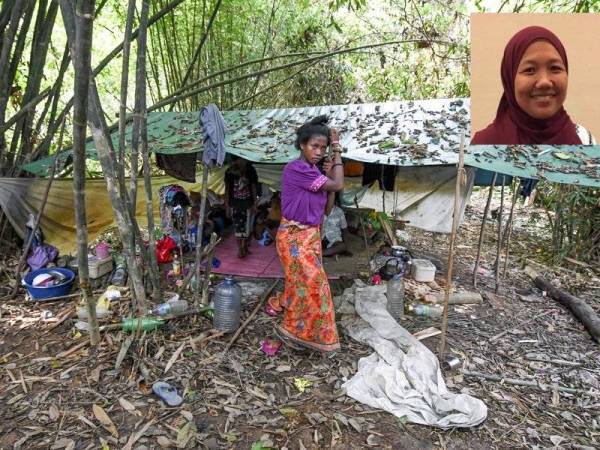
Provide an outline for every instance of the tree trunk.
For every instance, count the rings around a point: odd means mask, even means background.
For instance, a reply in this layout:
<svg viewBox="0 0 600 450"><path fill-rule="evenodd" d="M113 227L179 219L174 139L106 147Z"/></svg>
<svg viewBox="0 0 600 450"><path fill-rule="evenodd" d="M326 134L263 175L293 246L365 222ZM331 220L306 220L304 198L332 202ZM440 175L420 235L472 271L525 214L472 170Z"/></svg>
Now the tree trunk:
<svg viewBox="0 0 600 450"><path fill-rule="evenodd" d="M72 55L75 71L73 129L73 182L76 224L77 232L77 250L78 272L80 287L87 306L90 328L90 341L92 346L98 345L100 338L96 312L96 301L91 292L88 270L88 254L87 227L85 203L85 188L86 160L85 145L87 126L88 97L91 66L91 49L93 26L94 0L78 0L76 17L75 44L72 48Z"/></svg>
<svg viewBox="0 0 600 450"><path fill-rule="evenodd" d="M132 236L137 225L130 215L126 203L122 194L128 194L119 192L119 185L115 153L102 109L96 85L92 76L89 83L88 102L88 121L106 182L116 223L119 231L123 246L123 250L127 261L130 278L133 287L133 291L140 314L147 313L147 305L141 269L136 259L135 248L131 248ZM75 19L73 10L69 0L59 0L69 43L75 41L73 30Z"/></svg>
<svg viewBox="0 0 600 450"><path fill-rule="evenodd" d="M156 244L154 234L154 221L153 204L150 163L150 156L148 150L147 119L146 102L146 62L147 40L147 25L149 8L148 1L143 1L141 10L138 43L138 51L136 73L136 106L140 105L138 111L140 122L140 139L141 143L146 201L147 219L149 235L148 257L149 263L149 272L151 281L153 288L153 300L160 302L162 295L160 287L160 281L159 270L156 255ZM132 201L135 202L136 195L132 191Z"/></svg>
<svg viewBox="0 0 600 450"><path fill-rule="evenodd" d="M0 70L0 123L4 123L6 110L10 93L10 88L12 84L12 80L9 76L9 68L10 55L14 42L23 8L25 2L19 1L13 4L9 14L8 9L3 8L3 12L9 17L6 30L2 33L2 43L0 53L0 66L3 70ZM5 174L8 165L6 143L4 133L0 133L0 176Z"/></svg>
<svg viewBox="0 0 600 450"><path fill-rule="evenodd" d="M31 46L31 53L27 83L26 89L23 98L23 104L27 105L39 95L40 88L47 56L50 39L53 30L58 9L58 3L52 2L46 12L45 1L39 3L33 39ZM33 124L35 113L35 108L30 108L15 129L13 137L13 141L15 148L20 133L20 146L15 158L15 166L21 163L26 156L31 152L31 147L32 141L35 137L33 133Z"/></svg>
<svg viewBox="0 0 600 450"><path fill-rule="evenodd" d="M543 278L534 270L528 266L525 269L525 273L531 277L535 285L543 291L547 292L549 296L568 308L573 314L585 327L589 333L596 342L600 342L600 318L595 312L593 308L589 306L586 302L568 293L557 288Z"/></svg>
<svg viewBox="0 0 600 450"><path fill-rule="evenodd" d="M119 156L118 160L121 180L125 180L125 136L127 104L128 82L131 35L135 10L135 0L129 0L124 36L120 93L119 122Z"/></svg>

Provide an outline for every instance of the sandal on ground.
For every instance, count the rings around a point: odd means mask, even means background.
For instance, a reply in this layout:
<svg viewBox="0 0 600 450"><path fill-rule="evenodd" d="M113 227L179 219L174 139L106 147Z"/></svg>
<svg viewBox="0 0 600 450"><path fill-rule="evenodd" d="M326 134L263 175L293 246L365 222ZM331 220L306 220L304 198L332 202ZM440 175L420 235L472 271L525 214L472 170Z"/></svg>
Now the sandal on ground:
<svg viewBox="0 0 600 450"><path fill-rule="evenodd" d="M169 406L179 406L183 402L183 398L177 393L177 389L173 386L168 383L160 381L156 381L152 386L152 391L162 400Z"/></svg>

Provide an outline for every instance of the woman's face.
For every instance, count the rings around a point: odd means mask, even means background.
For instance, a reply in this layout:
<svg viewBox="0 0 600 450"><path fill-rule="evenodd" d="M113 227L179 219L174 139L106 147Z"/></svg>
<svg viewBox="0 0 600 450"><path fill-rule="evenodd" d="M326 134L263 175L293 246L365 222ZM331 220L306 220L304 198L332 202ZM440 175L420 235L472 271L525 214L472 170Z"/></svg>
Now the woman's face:
<svg viewBox="0 0 600 450"><path fill-rule="evenodd" d="M516 101L523 111L535 119L547 119L555 115L564 103L566 97L568 81L568 75L564 64L557 50L548 41L538 41L531 44L525 52L518 66L514 84Z"/></svg>
<svg viewBox="0 0 600 450"><path fill-rule="evenodd" d="M327 138L324 136L318 135L312 137L304 144L300 144L302 155L305 160L312 164L317 164L325 155L327 147Z"/></svg>

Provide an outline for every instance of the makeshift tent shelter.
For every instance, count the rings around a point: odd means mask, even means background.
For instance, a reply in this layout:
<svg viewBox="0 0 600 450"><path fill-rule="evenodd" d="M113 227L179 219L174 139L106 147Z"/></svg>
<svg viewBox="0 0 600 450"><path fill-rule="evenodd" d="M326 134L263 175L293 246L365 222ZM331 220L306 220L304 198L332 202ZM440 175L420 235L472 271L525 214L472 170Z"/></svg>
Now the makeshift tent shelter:
<svg viewBox="0 0 600 450"><path fill-rule="evenodd" d="M450 232L451 212L448 207L453 196L453 180L455 175L447 168L440 170L440 166L451 166L456 164L459 137L461 133L469 134L469 99L437 99L427 100L365 104L222 112L230 132L226 136L227 151L257 163L270 164L282 164L298 157L298 152L293 145L296 128L310 118L322 114L330 115L333 125L342 130L341 143L345 150L344 159L397 166L396 188L400 197L396 199L401 211L400 218L411 221L412 225L432 231ZM164 155L189 155L202 149L200 128L197 113L155 112L148 115L149 151ZM29 183L34 192L39 190L36 179L17 182L0 182L0 186L5 190L3 207L12 218L11 222L20 234L24 232L24 222L9 211L9 198L18 198L22 206L32 199L28 189L19 183ZM41 177L47 175L55 157L50 157L22 165L24 170ZM87 197L91 204L108 204L99 198L105 194L101 189L90 189ZM41 224L50 242L55 242L51 222L47 216L52 212L46 212ZM210 187L219 193L217 175L222 176L223 171L211 171ZM93 142L87 144L87 156L92 162L98 158ZM67 164L72 153L68 150L58 155L59 164ZM68 243L64 229L57 245L64 251ZM108 207L99 211L91 211L87 216L94 220L94 214L106 214L111 211ZM360 182L347 180L346 187L358 186ZM50 192L50 205L56 204L54 190ZM98 230L92 225L89 229L92 238ZM185 185L186 189L199 190L198 185ZM115 131L111 136L116 145L119 136ZM461 212L466 204L468 194L463 199ZM127 129L128 143L131 132L130 124ZM69 222L61 213L61 223ZM69 206L68 201L57 202ZM260 180L269 182L266 176ZM140 216L140 224L146 221Z"/></svg>
<svg viewBox="0 0 600 450"><path fill-rule="evenodd" d="M461 133L469 137L469 99L436 99L384 103L255 110L224 111L223 115L230 131L226 136L227 152L264 164L282 164L297 157L298 153L293 146L295 129L307 119L324 113L332 116L332 124L342 129L341 142L346 151L343 156L351 160L397 166L396 199L391 192L386 194L386 205L395 205L400 219L409 220L411 225L431 231L450 232L455 173L453 166L458 162L458 144ZM476 146L465 155L465 165L523 177L542 177L552 181L598 186L598 151L588 147L575 146L571 148L507 146ZM155 112L149 114L149 148L151 152L167 155L191 154L201 150L201 136L197 113ZM14 180L4 179L0 181L0 206L5 210L17 232L24 236L25 211L36 210L35 198L46 181L27 179ZM67 188L60 188L60 184L70 182L60 180L50 193L49 208L42 219L42 226L49 240L63 250L75 239L74 226L69 225L71 205ZM112 214L101 181L97 189L88 189L88 202L105 206L89 213L92 239L99 223L106 224ZM22 165L23 169L40 177L48 175L54 156ZM260 181L277 185L278 167L274 165L267 170L259 164ZM222 192L222 170L212 170L209 187L217 192ZM94 144L90 141L87 147L88 159L98 160ZM59 164L68 162L72 152L64 151L58 156ZM461 218L470 192L467 188L461 202ZM188 190L199 190L199 184L182 184ZM347 188L358 187L359 183L349 179L346 183ZM52 213L52 204L65 210L59 214ZM57 223L66 228L54 233ZM153 184L175 182L156 179ZM116 144L118 138L116 131L111 137ZM130 143L131 124L126 134ZM144 213L139 218L141 224L145 223ZM369 196L382 195L371 190Z"/></svg>

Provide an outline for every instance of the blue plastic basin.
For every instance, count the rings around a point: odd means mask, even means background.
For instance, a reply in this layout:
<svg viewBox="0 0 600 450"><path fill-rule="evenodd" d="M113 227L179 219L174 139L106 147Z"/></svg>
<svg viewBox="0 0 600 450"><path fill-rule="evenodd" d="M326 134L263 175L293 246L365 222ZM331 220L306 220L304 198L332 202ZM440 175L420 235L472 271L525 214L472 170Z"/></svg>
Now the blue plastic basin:
<svg viewBox="0 0 600 450"><path fill-rule="evenodd" d="M67 295L70 291L72 287L75 275L73 271L65 268L42 268L29 273L23 278L23 283L26 287L30 295L33 300L40 300L46 298L57 297ZM67 277L62 284L46 287L36 287L31 284L36 276L40 274L49 273L53 271L59 272Z"/></svg>

